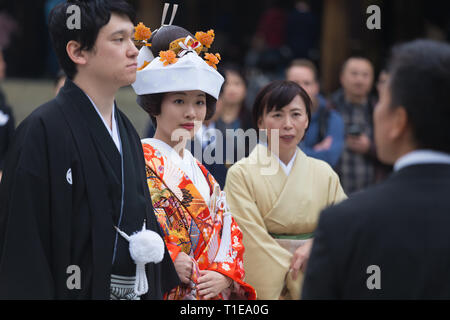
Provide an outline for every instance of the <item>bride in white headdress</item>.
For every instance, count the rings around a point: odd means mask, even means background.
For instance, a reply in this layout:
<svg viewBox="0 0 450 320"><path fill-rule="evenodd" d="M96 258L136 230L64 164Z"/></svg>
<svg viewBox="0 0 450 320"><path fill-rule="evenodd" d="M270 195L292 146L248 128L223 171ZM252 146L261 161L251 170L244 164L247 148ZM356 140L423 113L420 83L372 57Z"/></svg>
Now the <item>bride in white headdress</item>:
<svg viewBox="0 0 450 320"><path fill-rule="evenodd" d="M142 46L138 59L137 79L133 86L138 97L137 102L150 116L156 128L154 138L142 140L146 164L148 186L157 218L164 235L164 239L175 265L179 277L183 284L168 293L165 299L256 299L255 290L244 281L242 233L228 209L225 194L210 173L193 156L185 147L188 139L192 138L204 120L212 117L217 99L224 79L216 70L216 65L220 59L220 54L206 53L214 39L214 31L198 32L194 35L183 28L172 25L177 6L175 5L169 25L165 25L164 21L169 5L165 4L161 27L152 32L141 23L136 28L135 38Z"/></svg>

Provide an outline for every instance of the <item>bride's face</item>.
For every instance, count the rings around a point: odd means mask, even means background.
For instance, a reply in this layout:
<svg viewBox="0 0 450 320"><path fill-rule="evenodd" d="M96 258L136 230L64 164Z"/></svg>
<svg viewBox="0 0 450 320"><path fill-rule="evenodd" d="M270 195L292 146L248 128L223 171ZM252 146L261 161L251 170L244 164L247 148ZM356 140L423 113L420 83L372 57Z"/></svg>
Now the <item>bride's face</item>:
<svg viewBox="0 0 450 320"><path fill-rule="evenodd" d="M206 95L203 91L195 90L193 91L187 91L173 92L164 94L161 105L161 111L159 115L155 116L157 125L158 136L163 137L164 143L165 142L172 146L184 138L193 138L197 130L201 127L206 115Z"/></svg>

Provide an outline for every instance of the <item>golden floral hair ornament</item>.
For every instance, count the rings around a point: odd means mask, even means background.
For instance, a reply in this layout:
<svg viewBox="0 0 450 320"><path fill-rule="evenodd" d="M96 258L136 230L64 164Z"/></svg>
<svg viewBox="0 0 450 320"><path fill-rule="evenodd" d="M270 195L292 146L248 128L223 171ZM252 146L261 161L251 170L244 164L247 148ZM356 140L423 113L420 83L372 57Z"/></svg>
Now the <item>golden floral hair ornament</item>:
<svg viewBox="0 0 450 320"><path fill-rule="evenodd" d="M135 43L138 47L141 46L143 47L140 49L137 61L138 65L137 71L144 69L154 58L154 57L150 49L148 47L152 46L148 42L152 35L150 28L146 27L141 21L135 28L135 32L134 37Z"/></svg>
<svg viewBox="0 0 450 320"><path fill-rule="evenodd" d="M198 41L191 38L193 37L189 36L185 38L184 42L178 42L178 44L181 48L182 49L181 52L177 53L180 58L184 56L186 53L190 52L194 52L197 54L198 54L196 50L198 48L201 46L201 43Z"/></svg>
<svg viewBox="0 0 450 320"><path fill-rule="evenodd" d="M203 47L200 42L196 39L195 39L190 36L186 36L188 37L179 38L171 42L169 46L169 49L173 51L179 56L181 52L186 51L183 55L189 52L195 51L198 55L202 52Z"/></svg>
<svg viewBox="0 0 450 320"><path fill-rule="evenodd" d="M149 40L152 34L151 30L147 27L141 22L135 27L135 31L134 38L138 45L141 44L148 46L150 46L152 45L147 42L147 40Z"/></svg>
<svg viewBox="0 0 450 320"><path fill-rule="evenodd" d="M176 54L171 50L166 50L168 51L161 51L159 55L160 56L160 60L162 61L164 66L168 66L167 65L176 63L178 60L178 58L176 58Z"/></svg>
<svg viewBox="0 0 450 320"><path fill-rule="evenodd" d="M214 30L212 29L207 32L196 32L195 37L203 46L209 49L214 40L215 36Z"/></svg>
<svg viewBox="0 0 450 320"><path fill-rule="evenodd" d="M198 55L209 48L206 45L211 45L214 38L214 32L212 29L205 33L206 36L200 37L205 45L205 48L200 40L193 37L186 29L176 26L171 25L174 19L178 6L175 4L170 21L168 25L164 24L169 8L169 4L165 4L160 28L154 30L151 40L152 44L151 51L149 47L141 48L138 58L138 69L135 82L131 84L137 95L141 95L170 92L199 90L208 94L217 99L219 95L224 79L217 71L216 65L220 62L220 54L205 54L205 60ZM144 59L145 55L149 52L153 55L160 55L155 58L150 60Z"/></svg>
<svg viewBox="0 0 450 320"><path fill-rule="evenodd" d="M138 66L137 71L140 71L147 67L154 58L154 56L150 49L145 47L150 47L149 39L151 38L152 34L151 30L145 26L141 21L135 28L135 35L134 35L136 46L144 46L139 50L138 61ZM160 28L167 25L164 24L170 5L169 3L165 3ZM173 8L172 15L168 25L171 25L175 17L178 7L176 3ZM154 32L158 31L157 28Z"/></svg>
<svg viewBox="0 0 450 320"><path fill-rule="evenodd" d="M221 59L221 57L219 53L214 54L208 53L206 53L205 56L205 60L207 64L217 70L217 65Z"/></svg>

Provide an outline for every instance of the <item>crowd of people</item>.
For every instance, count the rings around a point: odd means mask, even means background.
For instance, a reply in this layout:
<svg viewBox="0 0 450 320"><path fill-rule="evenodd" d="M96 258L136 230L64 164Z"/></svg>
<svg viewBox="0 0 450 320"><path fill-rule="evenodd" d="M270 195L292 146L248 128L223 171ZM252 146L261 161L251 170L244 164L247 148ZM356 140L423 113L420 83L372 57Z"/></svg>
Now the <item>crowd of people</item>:
<svg viewBox="0 0 450 320"><path fill-rule="evenodd" d="M240 66L221 62L221 54L209 52L215 37L214 30L193 33L172 23L178 7L165 4L161 25L154 30L136 21L134 9L124 0L69 1L58 4L49 14L49 26L52 42L62 70L55 84L55 98L37 108L14 130L14 118L4 96L0 93L0 299L159 299L192 300L263 299L450 298L450 282L448 278L450 239L446 233L450 204L446 196L450 187L450 136L445 122L450 119L450 44L421 39L394 47L389 63L377 79L377 96L371 95L375 77L373 65L366 57L350 56L342 65L340 76L341 87L327 98L321 91L316 63L306 59L294 59L284 71L284 79L273 81L261 87L249 108L247 96L248 82ZM149 130L142 140L114 99L118 89L131 84L139 106L149 115ZM67 7L76 3L84 16L80 30L66 29ZM381 270L382 284L369 285L367 270L374 266ZM0 81L4 76L4 61L0 54Z"/></svg>
<svg viewBox="0 0 450 320"><path fill-rule="evenodd" d="M359 56L351 56L343 64L340 77L341 87L327 98L320 90L320 80L316 65L312 61L305 59L294 59L285 71L285 80L292 81L305 89L312 102L311 107L311 118L304 136L298 145L306 155L327 162L338 174L343 187L347 195L360 191L385 179L392 170L391 166L382 163L377 159L373 128L373 111L378 99L372 92L374 84L374 67L367 58ZM227 131L241 129L244 133L250 129L258 129L257 124L252 123L252 116L246 105L247 82L243 70L236 65L226 65L219 69L225 80L222 90L217 102L214 116L205 122L196 135L197 140L201 140L201 147L203 151L208 147L217 150L219 140L223 145L219 148L225 152L227 144L234 146L232 157L213 164L203 163L217 179L221 187L224 187L227 171L230 166L250 153L254 146L248 140L242 139L246 143L245 152L239 153L237 149L238 143L236 136ZM155 130L151 120L145 137L153 137ZM215 129L219 130L222 139L215 139ZM380 73L381 80L385 73Z"/></svg>

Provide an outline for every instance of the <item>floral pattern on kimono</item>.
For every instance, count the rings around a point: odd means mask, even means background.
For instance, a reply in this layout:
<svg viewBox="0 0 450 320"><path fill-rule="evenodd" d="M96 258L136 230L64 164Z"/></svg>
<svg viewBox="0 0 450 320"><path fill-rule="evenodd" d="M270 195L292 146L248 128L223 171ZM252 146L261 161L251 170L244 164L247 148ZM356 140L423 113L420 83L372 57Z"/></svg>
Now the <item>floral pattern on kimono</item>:
<svg viewBox="0 0 450 320"><path fill-rule="evenodd" d="M244 247L242 243L242 232L233 218L231 225L231 242L225 257L221 262L214 262L220 246L224 219L224 208L215 206L216 193L220 192L219 186L213 177L202 164L197 161L198 165L205 177L210 188L211 206L207 205L204 199L194 185L191 179L180 169L167 160L159 151L149 144L143 143L143 147L146 165L147 181L156 217L164 235L164 239L172 259L174 261L179 253L183 252L190 256L193 262L193 269L190 284L183 284L173 289L166 295L164 299L200 299L196 287L201 270L209 270L218 272L234 280L232 289L226 289L213 299L256 299L256 291L244 281L245 274L243 264Z"/></svg>

